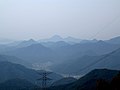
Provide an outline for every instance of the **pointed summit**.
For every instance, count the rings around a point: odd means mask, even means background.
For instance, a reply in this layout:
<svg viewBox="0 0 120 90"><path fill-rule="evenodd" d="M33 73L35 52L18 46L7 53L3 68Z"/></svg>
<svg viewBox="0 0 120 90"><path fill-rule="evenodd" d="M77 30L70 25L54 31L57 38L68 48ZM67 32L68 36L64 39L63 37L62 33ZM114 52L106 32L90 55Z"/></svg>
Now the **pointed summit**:
<svg viewBox="0 0 120 90"><path fill-rule="evenodd" d="M30 44L36 44L38 42L33 39L28 39L30 40L23 41L23 43L30 43L28 44L32 43Z"/></svg>
<svg viewBox="0 0 120 90"><path fill-rule="evenodd" d="M18 43L18 47L24 47L29 46L33 44L37 44L38 42L33 39L28 39L30 40L26 40L22 42L19 44Z"/></svg>
<svg viewBox="0 0 120 90"><path fill-rule="evenodd" d="M63 38L62 37L58 35L56 35L52 36L49 40L50 41L56 42L61 41L63 41Z"/></svg>
<svg viewBox="0 0 120 90"><path fill-rule="evenodd" d="M58 35L55 35L50 38L57 39L64 39L62 37Z"/></svg>
<svg viewBox="0 0 120 90"><path fill-rule="evenodd" d="M33 39L29 39L28 42L37 42Z"/></svg>
<svg viewBox="0 0 120 90"><path fill-rule="evenodd" d="M29 44L27 43L32 44L36 43L37 42L33 39L28 39L30 40L26 40L20 43L22 43Z"/></svg>

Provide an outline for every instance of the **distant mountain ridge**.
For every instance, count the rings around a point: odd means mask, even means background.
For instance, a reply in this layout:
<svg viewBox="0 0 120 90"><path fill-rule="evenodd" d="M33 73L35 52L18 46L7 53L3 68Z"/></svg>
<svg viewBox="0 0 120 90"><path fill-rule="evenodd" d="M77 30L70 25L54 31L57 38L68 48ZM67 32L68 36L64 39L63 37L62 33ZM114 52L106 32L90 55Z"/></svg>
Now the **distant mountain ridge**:
<svg viewBox="0 0 120 90"><path fill-rule="evenodd" d="M15 56L24 60L31 63L32 64L38 63L39 66L39 63L43 63L48 64L49 61L52 64L49 64L50 67L56 64L60 63L64 62L63 63L67 61L68 60L73 60L79 58L80 58L86 55L89 56L99 56L110 53L111 52L119 48L119 44L112 44L101 40L96 42L79 43L74 44L72 45L67 43L63 41L55 42L49 42L39 43L35 41L33 40L29 40L31 41L27 41L27 43L29 42L33 42L28 44L27 45L29 46L25 46L20 48L15 48L11 50L5 52L2 54L8 55ZM35 42L35 44L33 43Z"/></svg>
<svg viewBox="0 0 120 90"><path fill-rule="evenodd" d="M7 38L1 38L0 36L0 44L7 44L12 42L15 41Z"/></svg>
<svg viewBox="0 0 120 90"><path fill-rule="evenodd" d="M77 64L75 67L75 63L79 64L80 63L79 58L82 62L84 58L87 63L89 59L90 58L94 60L97 57L107 54L119 48L120 46L120 44L116 44L108 42L109 41L97 40L84 40L78 43L70 44L69 43L65 41L61 41L61 40L65 40L66 38L63 38L59 36L55 36L51 39L55 38L55 40L60 39L56 42L41 42L41 43L32 39L20 42L19 44L13 46L5 45L0 45L0 54L11 56L14 56L20 58L21 60L22 58L23 64L25 60L25 64L27 61L29 65L30 64L31 68L35 68L37 69L42 67L40 66L47 66L45 67L49 68L57 66L56 70L59 66L58 64L63 63L63 64L67 62L68 62L68 64L73 63L74 68L71 69L77 68ZM67 40L69 39L70 42L71 38L74 42L75 40L75 38L69 37L68 36ZM113 40L113 41L117 39L115 38L111 39ZM66 70L68 71L70 71L65 68ZM118 36L117 41L119 38ZM86 57L86 58L84 57L85 55ZM19 62L20 64L22 63L20 62ZM67 64L65 66L67 67ZM70 65L68 65L68 66L72 66ZM88 56L90 57L87 57Z"/></svg>
<svg viewBox="0 0 120 90"><path fill-rule="evenodd" d="M43 60L41 59L46 57L46 61L48 56L49 57L53 56L53 51L50 49L40 44L32 44L32 45L25 47L19 48L12 51L6 53L6 54L11 55L13 55L23 59L24 60L29 60L29 62L33 61L34 62L38 60L38 61L41 60Z"/></svg>
<svg viewBox="0 0 120 90"><path fill-rule="evenodd" d="M53 48L52 49L63 47L71 45L70 44L64 41L60 41L56 42L41 42L41 44L49 48Z"/></svg>
<svg viewBox="0 0 120 90"><path fill-rule="evenodd" d="M19 43L16 47L18 48L25 47L29 46L33 44L38 44L38 42L32 39L28 39L30 40L23 41Z"/></svg>
<svg viewBox="0 0 120 90"><path fill-rule="evenodd" d="M58 35L55 35L50 38L48 39L39 40L39 42L56 42L63 41L69 43L69 44L78 43L82 40L81 39L77 39L69 36L70 37L64 38L62 38L62 37Z"/></svg>
<svg viewBox="0 0 120 90"><path fill-rule="evenodd" d="M113 38L109 40L106 40L106 42L116 44L120 44L120 36Z"/></svg>
<svg viewBox="0 0 120 90"><path fill-rule="evenodd" d="M59 70L60 73L64 73L75 74L83 74L92 70L96 68L97 69L107 68L108 69L120 70L120 48L118 49L111 52L111 53L100 56L84 56L75 60L69 61L67 62L66 60L66 64L64 61L63 67L59 67L62 65L60 63L60 66L57 65L56 69L55 67L55 71L58 71ZM58 66L58 69L57 68Z"/></svg>
<svg viewBox="0 0 120 90"><path fill-rule="evenodd" d="M14 56L4 55L0 55L0 62L5 61L6 61L18 64L24 65L28 67L30 67L31 64L28 62L19 58Z"/></svg>

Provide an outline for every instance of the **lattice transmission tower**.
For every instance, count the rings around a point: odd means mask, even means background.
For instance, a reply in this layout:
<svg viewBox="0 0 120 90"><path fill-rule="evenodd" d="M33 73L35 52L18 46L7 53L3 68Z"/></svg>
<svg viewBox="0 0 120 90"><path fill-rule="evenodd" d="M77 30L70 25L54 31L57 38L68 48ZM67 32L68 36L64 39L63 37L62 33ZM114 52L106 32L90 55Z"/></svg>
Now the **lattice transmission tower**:
<svg viewBox="0 0 120 90"><path fill-rule="evenodd" d="M48 72L44 71L40 73L37 74L41 75L41 78L37 79L38 81L42 81L42 88L41 86L42 90L46 90L48 86L47 85L47 81L53 80L47 76L53 72Z"/></svg>

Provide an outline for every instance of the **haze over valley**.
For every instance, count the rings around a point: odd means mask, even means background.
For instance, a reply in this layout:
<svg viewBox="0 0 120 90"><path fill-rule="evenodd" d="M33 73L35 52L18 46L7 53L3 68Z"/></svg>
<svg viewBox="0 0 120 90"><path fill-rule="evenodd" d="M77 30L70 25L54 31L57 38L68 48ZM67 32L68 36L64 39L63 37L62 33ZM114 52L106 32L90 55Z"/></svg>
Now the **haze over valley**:
<svg viewBox="0 0 120 90"><path fill-rule="evenodd" d="M0 0L0 90L120 90L120 0Z"/></svg>

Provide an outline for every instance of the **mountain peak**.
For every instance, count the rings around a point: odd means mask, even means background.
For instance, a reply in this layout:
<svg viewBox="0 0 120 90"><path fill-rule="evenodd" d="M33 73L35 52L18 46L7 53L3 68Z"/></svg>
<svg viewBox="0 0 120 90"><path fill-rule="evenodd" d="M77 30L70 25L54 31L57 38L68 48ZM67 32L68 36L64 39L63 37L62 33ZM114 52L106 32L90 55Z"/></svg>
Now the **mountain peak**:
<svg viewBox="0 0 120 90"><path fill-rule="evenodd" d="M25 42L37 42L33 39L30 39Z"/></svg>
<svg viewBox="0 0 120 90"><path fill-rule="evenodd" d="M30 40L26 40L21 43L35 43L37 42L33 39L28 39Z"/></svg>
<svg viewBox="0 0 120 90"><path fill-rule="evenodd" d="M53 42L61 41L64 39L62 37L58 35L55 35L53 36L48 40L51 41L55 41Z"/></svg>
<svg viewBox="0 0 120 90"><path fill-rule="evenodd" d="M58 35L55 35L50 38L62 39L62 37Z"/></svg>
<svg viewBox="0 0 120 90"><path fill-rule="evenodd" d="M17 47L25 47L29 46L33 44L37 44L38 42L32 39L28 39L30 40L25 40L18 44Z"/></svg>

